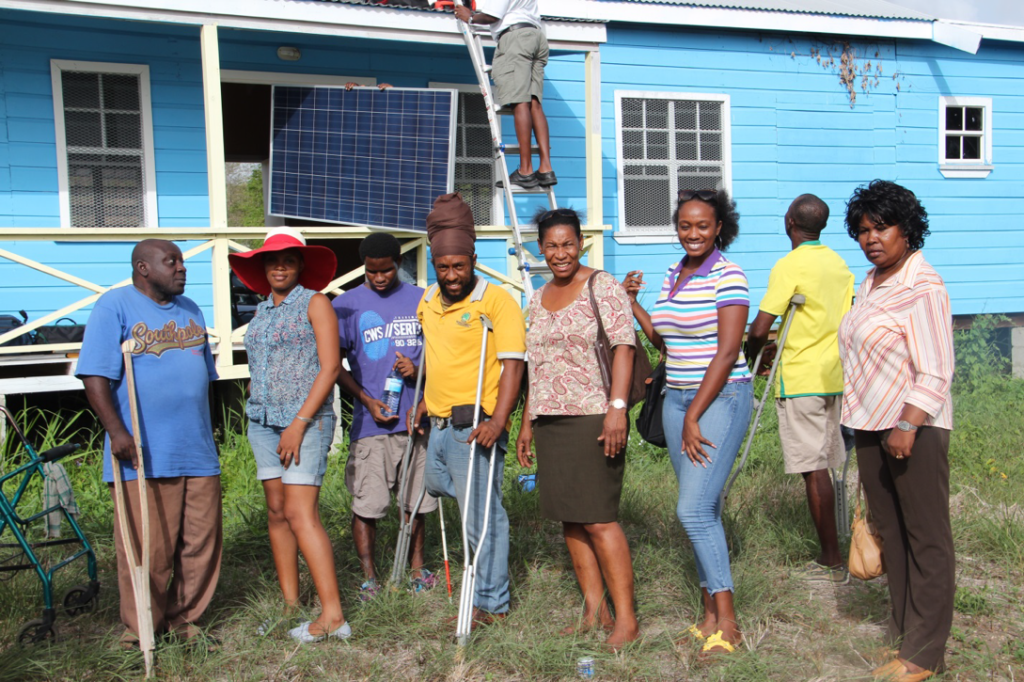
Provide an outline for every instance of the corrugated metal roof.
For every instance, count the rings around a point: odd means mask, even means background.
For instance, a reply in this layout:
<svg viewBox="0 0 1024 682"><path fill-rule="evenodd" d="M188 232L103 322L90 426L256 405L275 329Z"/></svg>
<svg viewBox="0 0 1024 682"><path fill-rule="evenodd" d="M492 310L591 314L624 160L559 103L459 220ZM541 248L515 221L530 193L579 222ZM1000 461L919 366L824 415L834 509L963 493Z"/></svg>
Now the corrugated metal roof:
<svg viewBox="0 0 1024 682"><path fill-rule="evenodd" d="M343 4L369 6L394 9L413 10L432 12L443 12L447 10L433 8L424 0L312 0L310 1L331 2ZM608 23L601 20L588 19L577 17L569 17L545 13L541 16L545 19L572 22L597 23Z"/></svg>
<svg viewBox="0 0 1024 682"><path fill-rule="evenodd" d="M883 0L755 0L751 1L731 0L624 0L628 2L639 2L651 4L665 4L700 7L801 13L852 16L892 19L933 21L935 17Z"/></svg>

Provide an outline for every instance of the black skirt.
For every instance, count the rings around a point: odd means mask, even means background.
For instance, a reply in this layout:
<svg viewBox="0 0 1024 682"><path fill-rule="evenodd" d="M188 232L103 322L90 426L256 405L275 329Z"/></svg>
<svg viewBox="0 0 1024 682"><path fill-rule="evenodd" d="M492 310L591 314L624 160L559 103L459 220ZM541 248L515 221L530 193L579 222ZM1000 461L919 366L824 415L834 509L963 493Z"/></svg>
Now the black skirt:
<svg viewBox="0 0 1024 682"><path fill-rule="evenodd" d="M540 416L534 422L534 436L536 445L538 466L538 482L541 512L545 517L556 521L580 523L608 523L617 521L625 464L625 451L611 458L605 456L603 443L597 440L602 432L605 414L580 416Z"/></svg>

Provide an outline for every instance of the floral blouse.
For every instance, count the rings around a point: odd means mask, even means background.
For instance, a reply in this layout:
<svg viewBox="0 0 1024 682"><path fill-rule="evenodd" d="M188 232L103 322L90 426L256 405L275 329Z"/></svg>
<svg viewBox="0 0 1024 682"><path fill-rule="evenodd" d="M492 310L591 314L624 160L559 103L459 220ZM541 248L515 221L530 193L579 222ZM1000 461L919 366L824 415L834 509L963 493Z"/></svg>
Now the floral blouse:
<svg viewBox="0 0 1024 682"><path fill-rule="evenodd" d="M270 299L259 304L245 336L251 379L250 396L245 410L249 418L263 425L285 427L291 424L307 398L320 368L315 336L308 314L309 302L316 292L297 285L279 305L275 306ZM321 409L333 409L333 388Z"/></svg>
<svg viewBox="0 0 1024 682"><path fill-rule="evenodd" d="M607 413L608 405L595 350L598 328L590 298L588 285L584 285L576 299L560 311L548 311L541 303L544 287L535 292L528 309L529 326L527 336L530 419L545 415L591 415ZM598 272L594 280L594 294L605 330L611 346L624 345L635 346L634 320L628 296L620 283L610 273Z"/></svg>

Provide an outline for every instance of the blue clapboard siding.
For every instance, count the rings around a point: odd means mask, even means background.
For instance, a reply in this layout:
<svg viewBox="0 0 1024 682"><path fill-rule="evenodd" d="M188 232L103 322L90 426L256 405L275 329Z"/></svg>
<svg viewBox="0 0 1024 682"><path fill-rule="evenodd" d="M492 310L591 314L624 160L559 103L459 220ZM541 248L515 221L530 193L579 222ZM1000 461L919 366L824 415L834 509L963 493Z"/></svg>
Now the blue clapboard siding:
<svg viewBox="0 0 1024 682"><path fill-rule="evenodd" d="M606 221L619 230L614 101L616 90L728 94L731 100L733 190L741 217L741 234L727 256L744 267L751 284L752 316L764 291L770 266L790 249L781 220L790 201L804 191L819 195L833 212L822 240L841 253L860 280L868 266L856 243L847 236L843 222L845 203L855 187L877 177L894 180L914 190L930 213L932 233L924 252L947 282L956 314L1024 311L1024 92L1024 45L985 41L976 56L924 41L869 41L852 43L861 63L871 60L873 73L880 64L879 82L864 93L857 78L857 100L853 109L836 72L817 63L810 53L830 46L808 38L776 34L654 27L634 24L611 24L602 50L602 122ZM938 170L939 95L981 96L993 98L994 172L986 179L946 179ZM681 255L672 245L619 243L607 237L608 268L621 278L632 269L644 269L652 299L668 265Z"/></svg>

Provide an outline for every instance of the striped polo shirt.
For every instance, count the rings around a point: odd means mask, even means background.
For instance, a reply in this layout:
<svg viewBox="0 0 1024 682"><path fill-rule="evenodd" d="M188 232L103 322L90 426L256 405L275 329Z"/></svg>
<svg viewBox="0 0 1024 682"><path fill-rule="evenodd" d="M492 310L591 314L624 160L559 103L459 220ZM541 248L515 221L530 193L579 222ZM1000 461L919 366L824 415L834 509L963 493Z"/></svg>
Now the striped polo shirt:
<svg viewBox="0 0 1024 682"><path fill-rule="evenodd" d="M651 313L654 329L664 340L667 351L666 370L666 384L675 388L697 388L703 379L707 369L718 350L718 309L733 305L749 306L748 282L740 266L726 260L716 248L693 275L684 280L670 297L671 292L685 260L675 264L668 270L658 300ZM727 382L746 382L752 380L742 348L728 377Z"/></svg>

